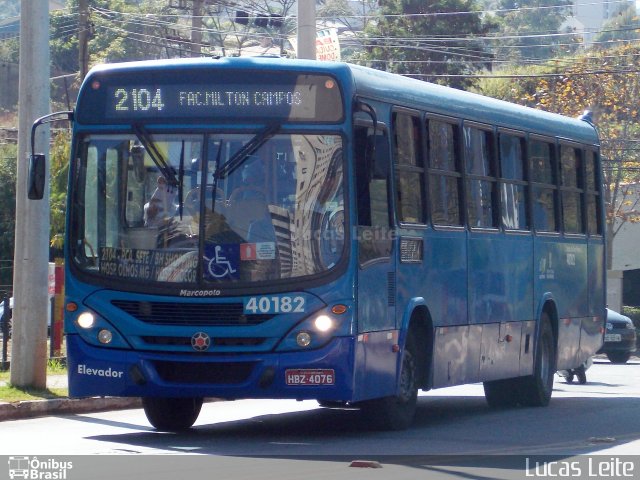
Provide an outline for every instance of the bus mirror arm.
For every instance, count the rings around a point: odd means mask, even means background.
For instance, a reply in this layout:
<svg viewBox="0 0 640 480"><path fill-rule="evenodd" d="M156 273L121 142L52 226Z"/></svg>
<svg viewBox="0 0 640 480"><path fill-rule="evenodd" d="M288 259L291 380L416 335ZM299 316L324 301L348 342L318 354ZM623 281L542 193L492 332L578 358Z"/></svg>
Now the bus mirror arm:
<svg viewBox="0 0 640 480"><path fill-rule="evenodd" d="M46 156L42 153L35 153L35 137L37 129L41 124L50 123L61 120L73 121L73 111L62 111L52 113L41 117L35 120L31 129L31 153L29 161L28 180L28 199L33 200L40 200L43 198L46 181Z"/></svg>
<svg viewBox="0 0 640 480"><path fill-rule="evenodd" d="M377 116L375 111L373 107L366 103L360 100L356 100L355 107L355 111L360 111L367 114L371 117L373 124L373 128L375 132L377 128Z"/></svg>

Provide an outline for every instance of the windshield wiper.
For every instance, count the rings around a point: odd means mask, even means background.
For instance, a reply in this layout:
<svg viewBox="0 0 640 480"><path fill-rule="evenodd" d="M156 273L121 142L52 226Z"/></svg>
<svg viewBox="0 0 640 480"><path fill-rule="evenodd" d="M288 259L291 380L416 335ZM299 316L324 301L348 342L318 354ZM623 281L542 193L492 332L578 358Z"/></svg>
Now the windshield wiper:
<svg viewBox="0 0 640 480"><path fill-rule="evenodd" d="M186 141L182 140L180 156L179 165L179 179L178 188L179 210L179 216L181 221L183 217L183 206L184 202L183 197L184 191L183 187L184 173L185 151L185 142Z"/></svg>
<svg viewBox="0 0 640 480"><path fill-rule="evenodd" d="M143 146L155 164L158 168L170 187L175 188L179 187L180 183L176 177L175 169L167 163L162 154L157 148L149 132L145 130L143 126L139 124L133 124L132 128L136 136Z"/></svg>
<svg viewBox="0 0 640 480"><path fill-rule="evenodd" d="M268 126L261 132L257 134L237 151L216 173L216 178L222 179L236 171L246 160L251 155L256 151L273 136L280 129L280 124L273 124Z"/></svg>

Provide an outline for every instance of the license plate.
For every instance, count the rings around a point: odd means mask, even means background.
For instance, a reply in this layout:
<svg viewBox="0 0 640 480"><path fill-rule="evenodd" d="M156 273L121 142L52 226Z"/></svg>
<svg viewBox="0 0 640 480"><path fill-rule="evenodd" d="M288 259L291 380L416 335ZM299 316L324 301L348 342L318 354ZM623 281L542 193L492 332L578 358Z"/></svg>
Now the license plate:
<svg viewBox="0 0 640 480"><path fill-rule="evenodd" d="M333 369L289 369L285 371L286 381L286 385L308 385L312 386L319 385L334 385L335 381L335 373Z"/></svg>
<svg viewBox="0 0 640 480"><path fill-rule="evenodd" d="M621 342L621 334L605 334L605 339L604 337L605 342Z"/></svg>

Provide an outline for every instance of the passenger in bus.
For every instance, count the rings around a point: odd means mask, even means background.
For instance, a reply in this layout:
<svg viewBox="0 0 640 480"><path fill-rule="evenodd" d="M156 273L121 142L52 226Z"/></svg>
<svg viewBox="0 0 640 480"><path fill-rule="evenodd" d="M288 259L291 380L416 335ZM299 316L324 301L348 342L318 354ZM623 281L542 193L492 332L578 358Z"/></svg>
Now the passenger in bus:
<svg viewBox="0 0 640 480"><path fill-rule="evenodd" d="M167 181L161 174L157 180L157 186L149 200L144 206L144 215L143 213L144 225L147 227L160 227L166 225L166 220L175 214L175 202L176 193L174 188L168 185Z"/></svg>

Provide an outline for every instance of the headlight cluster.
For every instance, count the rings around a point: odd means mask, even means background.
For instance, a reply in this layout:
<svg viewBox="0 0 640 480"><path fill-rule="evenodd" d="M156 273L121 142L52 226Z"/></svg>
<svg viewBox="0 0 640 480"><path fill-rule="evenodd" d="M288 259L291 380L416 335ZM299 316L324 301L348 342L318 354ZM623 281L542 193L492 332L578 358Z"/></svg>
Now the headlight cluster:
<svg viewBox="0 0 640 480"><path fill-rule="evenodd" d="M351 315L346 314L350 310L347 306L340 304L338 309L334 306L331 310L319 312L302 321L291 330L279 345L278 351L282 351L308 349L318 348L329 342L333 337L351 335Z"/></svg>
<svg viewBox="0 0 640 480"><path fill-rule="evenodd" d="M122 336L117 331L108 321L99 315L91 311L85 309L81 309L77 304L71 302L66 305L67 315L76 313L74 321L76 328L76 332L87 342L94 345L115 347L118 348L129 348L129 346Z"/></svg>

